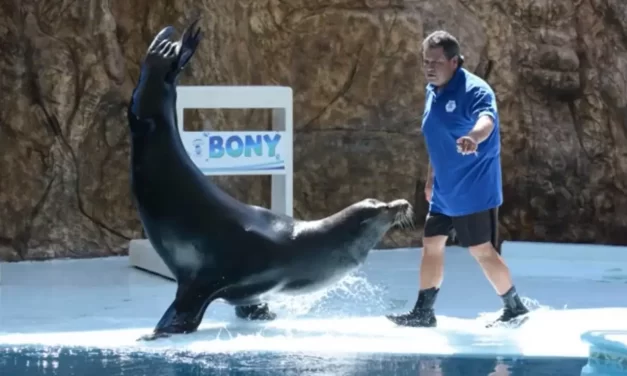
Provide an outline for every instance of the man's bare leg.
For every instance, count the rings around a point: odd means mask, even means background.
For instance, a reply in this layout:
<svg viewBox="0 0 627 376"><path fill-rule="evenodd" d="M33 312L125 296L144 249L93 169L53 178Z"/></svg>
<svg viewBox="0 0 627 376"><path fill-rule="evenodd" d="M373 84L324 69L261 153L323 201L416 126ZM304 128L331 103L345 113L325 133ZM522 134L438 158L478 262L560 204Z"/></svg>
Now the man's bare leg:
<svg viewBox="0 0 627 376"><path fill-rule="evenodd" d="M509 269L500 255L496 251L490 241L476 246L469 247L469 251L479 264L481 267L485 275L494 288L498 295L503 295L509 290L510 290L513 284Z"/></svg>
<svg viewBox="0 0 627 376"><path fill-rule="evenodd" d="M434 236L432 237L425 237L423 240L423 249L420 266L420 285L420 290L423 290L435 287L439 289L440 286L443 280L444 270L444 254L447 236Z"/></svg>
<svg viewBox="0 0 627 376"><path fill-rule="evenodd" d="M518 295L514 286L509 268L494 247L490 241L479 245L469 247L470 252L480 265L485 275L499 296L503 299L504 307L503 315L496 321L508 321L518 316L528 313L528 309L524 305Z"/></svg>
<svg viewBox="0 0 627 376"><path fill-rule="evenodd" d="M423 250L420 263L419 292L417 300L413 309L408 313L397 315L386 315L387 318L398 325L418 327L433 327L437 325L437 321L434 312L433 307L440 286L443 280L444 268L444 254L447 236L437 235L423 238Z"/></svg>

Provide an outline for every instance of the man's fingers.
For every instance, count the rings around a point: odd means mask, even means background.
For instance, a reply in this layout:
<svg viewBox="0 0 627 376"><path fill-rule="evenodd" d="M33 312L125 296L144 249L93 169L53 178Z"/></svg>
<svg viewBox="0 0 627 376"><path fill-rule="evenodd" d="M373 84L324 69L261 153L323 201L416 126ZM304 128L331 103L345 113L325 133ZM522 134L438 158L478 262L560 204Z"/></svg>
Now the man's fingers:
<svg viewBox="0 0 627 376"><path fill-rule="evenodd" d="M460 153L464 155L475 153L476 147L476 145L473 140L468 138L469 137L462 137L457 140L457 149L458 153Z"/></svg>

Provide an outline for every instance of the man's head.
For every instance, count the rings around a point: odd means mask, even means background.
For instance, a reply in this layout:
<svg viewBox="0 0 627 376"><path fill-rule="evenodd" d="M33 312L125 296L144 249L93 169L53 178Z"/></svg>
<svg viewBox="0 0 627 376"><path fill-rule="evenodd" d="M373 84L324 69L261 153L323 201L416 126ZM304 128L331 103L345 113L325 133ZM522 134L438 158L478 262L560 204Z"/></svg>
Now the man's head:
<svg viewBox="0 0 627 376"><path fill-rule="evenodd" d="M446 31L439 30L434 32L427 36L423 42L423 63L425 75L428 82L436 86L441 86L447 83L453 75L458 67L463 63L463 58L460 53L460 47L456 38Z"/></svg>

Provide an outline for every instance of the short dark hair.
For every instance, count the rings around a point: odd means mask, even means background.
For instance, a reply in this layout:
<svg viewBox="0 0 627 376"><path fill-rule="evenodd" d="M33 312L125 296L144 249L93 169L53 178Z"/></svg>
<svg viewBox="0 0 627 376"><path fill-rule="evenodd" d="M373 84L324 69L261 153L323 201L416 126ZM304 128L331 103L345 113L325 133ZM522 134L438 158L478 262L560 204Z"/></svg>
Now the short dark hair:
<svg viewBox="0 0 627 376"><path fill-rule="evenodd" d="M463 63L463 57L460 52L460 47L459 43L455 37L447 31L442 30L438 30L433 32L426 37L423 42L423 49L437 48L440 47L442 48L447 59L451 59L458 55L460 64Z"/></svg>

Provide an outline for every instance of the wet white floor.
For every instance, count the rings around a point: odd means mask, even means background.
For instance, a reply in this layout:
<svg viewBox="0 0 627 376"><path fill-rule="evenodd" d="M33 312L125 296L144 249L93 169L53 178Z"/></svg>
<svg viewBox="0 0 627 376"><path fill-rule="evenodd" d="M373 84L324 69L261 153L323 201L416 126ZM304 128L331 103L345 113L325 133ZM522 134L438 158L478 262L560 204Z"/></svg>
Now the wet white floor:
<svg viewBox="0 0 627 376"><path fill-rule="evenodd" d="M174 282L130 267L126 257L1 264L0 301L0 345L41 344L79 345L150 350L182 350L216 352L252 350L339 352L382 352L436 354L481 354L584 357L588 355L588 346L580 337L590 331L615 330L627 331L627 249L596 246L571 246L549 244L505 243L504 252L520 294L535 301L534 306L540 306L520 329L484 329L482 314L495 315L502 305L477 265L464 249L453 247L447 250L445 280L436 304L439 326L435 329L398 328L384 318L383 314L407 310L413 305L417 292L419 249L404 249L373 252L360 272L329 292L276 303L271 306L280 315L276 321L268 323L247 323L235 318L232 308L220 302L211 305L198 332L147 343L134 341L139 336L150 332L172 300L175 290ZM615 333L612 338L619 343L626 342L625 337Z"/></svg>

